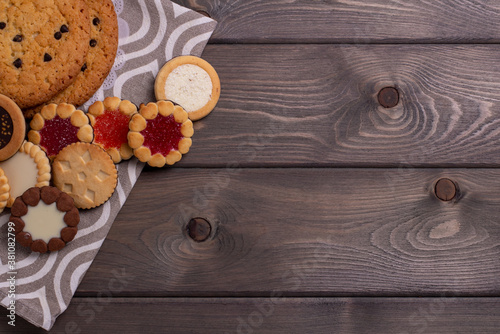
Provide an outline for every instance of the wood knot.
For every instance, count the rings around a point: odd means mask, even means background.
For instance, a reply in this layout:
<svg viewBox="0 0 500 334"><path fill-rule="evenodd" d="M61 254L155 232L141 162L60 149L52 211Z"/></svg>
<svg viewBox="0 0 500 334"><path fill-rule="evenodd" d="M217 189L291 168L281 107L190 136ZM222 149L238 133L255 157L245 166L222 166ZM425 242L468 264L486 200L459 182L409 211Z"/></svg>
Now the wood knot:
<svg viewBox="0 0 500 334"><path fill-rule="evenodd" d="M202 242L208 239L211 233L212 228L210 223L206 219L202 218L192 218L187 225L186 229L188 234L194 241L198 242Z"/></svg>
<svg viewBox="0 0 500 334"><path fill-rule="evenodd" d="M441 178L443 179L438 180L435 186L435 193L438 198L443 201L450 201L456 197L457 193L457 187L454 182L449 179L445 178Z"/></svg>
<svg viewBox="0 0 500 334"><path fill-rule="evenodd" d="M393 87L385 87L380 90L378 94L378 103L385 108L392 108L396 106L399 102L399 93L397 89Z"/></svg>

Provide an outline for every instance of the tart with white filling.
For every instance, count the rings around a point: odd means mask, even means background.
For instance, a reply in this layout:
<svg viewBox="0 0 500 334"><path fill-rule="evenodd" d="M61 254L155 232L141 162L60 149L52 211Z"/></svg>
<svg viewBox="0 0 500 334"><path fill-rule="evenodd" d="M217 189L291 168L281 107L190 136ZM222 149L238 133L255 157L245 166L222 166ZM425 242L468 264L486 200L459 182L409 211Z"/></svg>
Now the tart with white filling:
<svg viewBox="0 0 500 334"><path fill-rule="evenodd" d="M7 202L7 207L11 207L17 197L22 195L28 188L48 186L51 179L51 168L49 160L46 155L39 146L29 142L24 142L16 154L7 160L0 162L0 167L4 172L10 186L9 195Z"/></svg>
<svg viewBox="0 0 500 334"><path fill-rule="evenodd" d="M206 116L213 110L217 103L220 95L220 81L216 71L209 63L201 58L193 56L179 56L166 63L159 72L155 81L155 95L158 100L169 100L182 106L188 113L189 118L194 121L202 118Z"/></svg>
<svg viewBox="0 0 500 334"><path fill-rule="evenodd" d="M14 223L16 239L22 246L31 248L32 251L43 253L50 251L56 251L62 249L69 242L74 239L77 232L77 226L80 220L78 209L75 207L73 199L68 195L54 187L47 186L42 188L34 187L27 190L20 196L15 201L11 211L10 221Z"/></svg>

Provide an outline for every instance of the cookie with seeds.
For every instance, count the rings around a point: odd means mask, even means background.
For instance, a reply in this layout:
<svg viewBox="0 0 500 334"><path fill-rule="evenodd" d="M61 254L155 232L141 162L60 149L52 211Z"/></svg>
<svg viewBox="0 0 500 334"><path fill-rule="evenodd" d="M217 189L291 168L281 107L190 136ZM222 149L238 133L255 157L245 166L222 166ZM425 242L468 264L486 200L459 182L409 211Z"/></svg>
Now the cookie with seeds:
<svg viewBox="0 0 500 334"><path fill-rule="evenodd" d="M21 109L27 108L44 103L73 82L83 66L89 48L90 26L88 7L84 0L64 0L42 1L16 0L2 0L0 4L0 93L6 95L14 100Z"/></svg>
<svg viewBox="0 0 500 334"><path fill-rule="evenodd" d="M94 144L80 142L72 144L61 150L54 160L52 167L53 175L53 183L60 190L65 192L74 199L76 207L82 209L90 209L99 206L107 201L113 193L117 184L117 169L110 156L101 148Z"/></svg>
<svg viewBox="0 0 500 334"><path fill-rule="evenodd" d="M89 18L91 27L90 32L90 38L88 43L90 48L84 63L74 82L65 89L52 98L48 103L61 103L63 102L80 106L90 99L103 83L113 66L118 46L118 24L117 17L112 0L86 0L89 10ZM39 106L31 110L24 112L29 116L40 110L42 106Z"/></svg>

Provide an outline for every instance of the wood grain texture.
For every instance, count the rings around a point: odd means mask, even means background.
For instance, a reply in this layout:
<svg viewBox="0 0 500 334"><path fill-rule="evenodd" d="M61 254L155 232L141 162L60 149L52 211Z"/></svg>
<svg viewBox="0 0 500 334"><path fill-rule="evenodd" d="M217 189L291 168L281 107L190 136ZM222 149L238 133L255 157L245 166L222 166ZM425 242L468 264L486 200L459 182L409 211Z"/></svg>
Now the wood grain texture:
<svg viewBox="0 0 500 334"><path fill-rule="evenodd" d="M452 169L275 169L179 169L145 170L115 222L100 251L77 291L78 296L91 296L104 288L119 275L125 282L115 296L267 296L275 290L289 296L440 296L446 294L465 296L498 296L500 292L500 235L498 193L500 186L500 171L496 169ZM185 227L192 217L205 217L212 225L212 233L207 241L198 243L188 237ZM435 182L445 176L458 184L460 193L454 201L446 202L437 199L433 192Z"/></svg>
<svg viewBox="0 0 500 334"><path fill-rule="evenodd" d="M208 117L196 123L192 148L178 166L203 167L224 167L229 162L251 167L274 166L309 166L378 167L418 166L431 167L500 167L500 63L498 59L500 47L496 45L451 46L447 45L213 45L207 47L203 57L212 64L219 73L222 84L221 98L217 107ZM377 94L385 86L395 86L400 92L400 102L395 108L386 109L379 105Z"/></svg>
<svg viewBox="0 0 500 334"><path fill-rule="evenodd" d="M438 0L434 1L418 0L413 1L383 0L362 1L350 0L337 1L331 0L298 0L294 1L284 0L173 0L177 3L192 9L205 12L219 22L211 41L218 43L236 42L241 43L336 43L413 42L466 43L475 42L498 43L500 39L500 5L497 1L483 0L470 0L460 1Z"/></svg>
<svg viewBox="0 0 500 334"><path fill-rule="evenodd" d="M221 334L236 333L240 334L261 333L266 334L287 333L333 333L352 334L369 333L406 334L429 333L457 334L482 333L497 333L500 326L500 298L299 298L275 298L174 298L113 298L109 299L89 298L75 298L65 313L61 315L50 333L208 333ZM47 333L41 329L37 329L22 319L18 319L15 327L8 326L5 320L0 322L0 333ZM0 317L5 318L6 310L1 308Z"/></svg>

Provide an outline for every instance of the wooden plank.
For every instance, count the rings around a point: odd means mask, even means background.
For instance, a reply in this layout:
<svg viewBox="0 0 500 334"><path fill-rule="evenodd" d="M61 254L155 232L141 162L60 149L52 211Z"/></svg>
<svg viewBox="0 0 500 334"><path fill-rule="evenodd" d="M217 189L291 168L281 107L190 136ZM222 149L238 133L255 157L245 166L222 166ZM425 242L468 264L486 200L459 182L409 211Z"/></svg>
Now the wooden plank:
<svg viewBox="0 0 500 334"><path fill-rule="evenodd" d="M500 326L500 298L494 298L282 298L276 296L265 298L173 298L113 298L109 299L89 298L75 298L65 312L58 319L50 333L215 333L219 334L228 333L248 334L253 333L357 333L395 333L399 334L432 333L497 333ZM46 333L36 328L18 317L15 328L8 326L5 320L0 322L0 333ZM1 317L5 318L6 311L2 308Z"/></svg>
<svg viewBox="0 0 500 334"><path fill-rule="evenodd" d="M275 290L289 296L439 296L444 293L466 296L496 296L500 294L500 211L498 192L500 188L500 170L495 169L253 169L179 169L145 170L116 220L104 244L77 291L78 296L90 296L103 289L118 275L125 281L115 296L267 296ZM186 225L192 217L205 217L213 226L206 242L195 242L187 236ZM433 193L436 181L444 177L453 180L459 187L458 201L442 202Z"/></svg>
<svg viewBox="0 0 500 334"><path fill-rule="evenodd" d="M498 61L499 45L451 46L447 45L213 45L208 47L203 55L219 72L222 84L222 94L218 105L211 115L195 124L195 133L190 153L184 157L179 166L202 167L225 167L228 162L251 167L274 166L291 166L396 167L401 166L448 167L500 167L500 102L500 65ZM379 105L377 93L385 86L395 86L401 95L400 102L395 108L386 109Z"/></svg>
<svg viewBox="0 0 500 334"><path fill-rule="evenodd" d="M500 3L488 0L449 1L445 0L436 0L431 2L423 0L408 1L388 0L359 1L353 0L334 1L286 0L263 0L259 1L237 0L174 0L178 4L207 13L218 22L218 26L212 38L213 43L302 43L306 42L323 43L354 43L395 42L401 43L414 42L465 43L475 42L498 43L500 39Z"/></svg>

